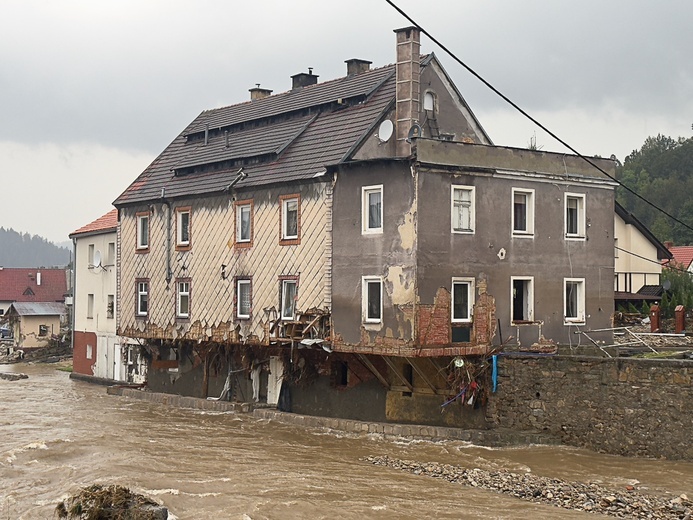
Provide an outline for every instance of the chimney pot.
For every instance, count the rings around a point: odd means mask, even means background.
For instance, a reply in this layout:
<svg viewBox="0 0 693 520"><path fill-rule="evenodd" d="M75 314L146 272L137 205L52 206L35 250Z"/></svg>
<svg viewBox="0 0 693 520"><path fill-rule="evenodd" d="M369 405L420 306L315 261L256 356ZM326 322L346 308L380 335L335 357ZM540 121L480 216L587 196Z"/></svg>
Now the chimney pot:
<svg viewBox="0 0 693 520"><path fill-rule="evenodd" d="M308 73L299 73L295 75L291 76L292 82L292 89L304 87L310 85L317 84L319 76L312 73L312 67L310 67Z"/></svg>
<svg viewBox="0 0 693 520"><path fill-rule="evenodd" d="M370 70L371 61L354 58L353 59L345 60L345 62L347 65L347 75L354 75L362 73Z"/></svg>

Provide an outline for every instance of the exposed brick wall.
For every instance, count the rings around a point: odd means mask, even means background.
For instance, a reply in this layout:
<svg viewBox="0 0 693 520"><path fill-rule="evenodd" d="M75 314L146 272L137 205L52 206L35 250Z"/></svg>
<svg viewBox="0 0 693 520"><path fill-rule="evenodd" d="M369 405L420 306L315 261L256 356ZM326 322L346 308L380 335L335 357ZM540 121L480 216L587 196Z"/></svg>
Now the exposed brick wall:
<svg viewBox="0 0 693 520"><path fill-rule="evenodd" d="M553 357L516 358L508 357L499 358L499 376L497 393L491 395L487 410L487 418L494 426L516 430L545 432L560 438L563 443L614 454L693 460L693 446L690 442L690 433L693 428L693 362L686 360L617 359L589 357L557 356Z"/></svg>

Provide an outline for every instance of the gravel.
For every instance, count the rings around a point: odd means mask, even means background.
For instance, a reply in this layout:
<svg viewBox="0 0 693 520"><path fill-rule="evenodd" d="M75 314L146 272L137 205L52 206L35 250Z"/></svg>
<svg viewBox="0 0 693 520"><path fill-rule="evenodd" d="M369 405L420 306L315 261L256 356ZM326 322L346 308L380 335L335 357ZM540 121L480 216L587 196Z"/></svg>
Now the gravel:
<svg viewBox="0 0 693 520"><path fill-rule="evenodd" d="M635 486L628 486L623 490L610 489L595 483L569 482L564 480L544 477L529 473L520 474L507 471L486 471L478 468L468 469L458 466L436 463L426 463L397 459L386 456L370 456L362 460L376 465L388 467L420 475L443 479L455 483L498 492L524 500L546 504L573 510L604 514L620 518L692 520L693 516L693 504L685 494L672 498L643 493L637 490Z"/></svg>

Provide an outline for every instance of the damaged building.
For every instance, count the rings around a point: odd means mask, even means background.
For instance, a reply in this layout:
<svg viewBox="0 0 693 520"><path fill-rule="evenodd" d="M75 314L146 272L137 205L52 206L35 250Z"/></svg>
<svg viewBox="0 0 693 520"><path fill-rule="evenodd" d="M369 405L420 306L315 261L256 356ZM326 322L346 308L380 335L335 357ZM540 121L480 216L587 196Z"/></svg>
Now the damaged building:
<svg viewBox="0 0 693 520"><path fill-rule="evenodd" d="M194 396L266 402L292 412L368 420L471 427L484 425L484 401L490 389L489 354L507 344L572 343L578 328L609 328L614 295L614 183L576 156L495 146L434 54L420 55L417 28L396 30L396 64L373 69L367 60L347 59L345 77L320 83L312 70L292 76L291 90L275 95L268 89L253 87L249 102L202 112L114 202L119 214L117 320L119 335L138 340L148 361L148 384L151 390ZM605 171L614 173L614 162L593 158Z"/></svg>

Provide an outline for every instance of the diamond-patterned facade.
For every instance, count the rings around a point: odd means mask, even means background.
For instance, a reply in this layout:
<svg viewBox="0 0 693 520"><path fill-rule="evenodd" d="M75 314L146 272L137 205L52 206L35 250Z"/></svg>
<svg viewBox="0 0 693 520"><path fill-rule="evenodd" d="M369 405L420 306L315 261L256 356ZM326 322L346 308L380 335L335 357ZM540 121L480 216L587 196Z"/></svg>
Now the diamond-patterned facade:
<svg viewBox="0 0 693 520"><path fill-rule="evenodd" d="M294 277L298 278L297 312L313 309L330 310L330 275L331 235L330 210L332 187L330 183L311 183L271 189L260 189L213 197L177 200L169 205L162 201L145 206L121 208L119 236L120 269L118 299L118 328L125 336L158 339L231 342L268 342L268 322L276 318L280 308L281 277ZM280 195L299 194L300 239L298 244L280 245L281 222ZM234 199L238 202L253 199L252 246L236 245ZM186 251L176 251L175 207L191 206L190 233L191 247ZM235 314L236 282L238 277L251 279L252 295L250 319L237 319ZM150 216L150 245L147 253L136 251L136 213L149 210ZM185 320L177 317L176 282L179 278L190 281L190 315ZM146 318L136 316L136 280L149 280L149 309ZM167 274L169 262L171 271L169 280Z"/></svg>

